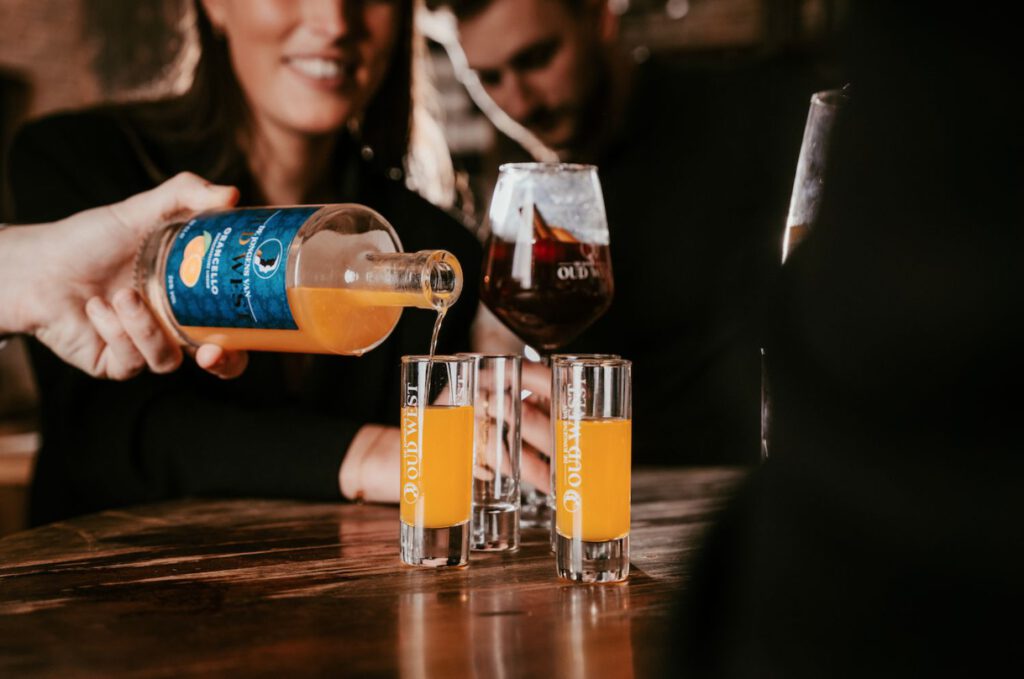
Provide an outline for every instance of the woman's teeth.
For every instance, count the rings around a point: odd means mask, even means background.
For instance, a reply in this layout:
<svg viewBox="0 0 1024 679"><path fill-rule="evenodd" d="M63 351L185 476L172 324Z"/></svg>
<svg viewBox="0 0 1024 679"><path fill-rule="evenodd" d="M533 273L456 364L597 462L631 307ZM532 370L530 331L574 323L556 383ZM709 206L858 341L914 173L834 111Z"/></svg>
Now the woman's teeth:
<svg viewBox="0 0 1024 679"><path fill-rule="evenodd" d="M326 80L335 79L341 76L350 74L352 67L345 64L338 60L321 58L291 58L288 63L298 71L307 76L316 79Z"/></svg>

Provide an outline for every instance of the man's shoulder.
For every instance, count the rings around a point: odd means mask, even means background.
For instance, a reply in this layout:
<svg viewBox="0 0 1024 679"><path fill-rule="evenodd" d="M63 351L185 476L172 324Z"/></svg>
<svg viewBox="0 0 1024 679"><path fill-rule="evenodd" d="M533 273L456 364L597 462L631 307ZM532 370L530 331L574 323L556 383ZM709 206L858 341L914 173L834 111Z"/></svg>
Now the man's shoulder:
<svg viewBox="0 0 1024 679"><path fill-rule="evenodd" d="M636 66L634 76L633 99L642 103L664 102L675 104L683 100L692 100L709 93L721 82L705 68L698 67L661 57L655 57Z"/></svg>
<svg viewBox="0 0 1024 679"><path fill-rule="evenodd" d="M755 156L770 166L779 161L790 172L790 155L799 145L813 81L794 65L767 59L691 65L653 59L639 68L628 133L643 148L646 154L672 166L681 163L697 162L750 163Z"/></svg>
<svg viewBox="0 0 1024 679"><path fill-rule="evenodd" d="M747 118L774 107L794 102L806 112L806 104L811 92L821 88L821 78L816 78L807 65L794 63L778 58L753 59L691 64L663 58L655 58L637 67L636 96L641 105L656 105L662 109L670 109L674 106L684 107L677 114L707 114L707 122L712 123L731 113Z"/></svg>

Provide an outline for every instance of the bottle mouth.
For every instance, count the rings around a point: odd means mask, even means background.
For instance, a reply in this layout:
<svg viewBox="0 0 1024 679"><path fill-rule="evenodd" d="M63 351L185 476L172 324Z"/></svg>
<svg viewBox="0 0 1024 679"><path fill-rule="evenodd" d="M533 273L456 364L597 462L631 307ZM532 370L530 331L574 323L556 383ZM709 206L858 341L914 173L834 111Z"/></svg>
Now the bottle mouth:
<svg viewBox="0 0 1024 679"><path fill-rule="evenodd" d="M434 251L429 254L426 265L428 269L427 274L423 277L424 285L424 293L431 307L437 309L445 309L455 303L461 294L463 284L461 267L457 260L452 254L445 251Z"/></svg>
<svg viewBox="0 0 1024 679"><path fill-rule="evenodd" d="M849 85L841 89L826 90L814 93L811 98L812 105L823 106L834 108L839 108L850 102Z"/></svg>
<svg viewBox="0 0 1024 679"><path fill-rule="evenodd" d="M458 281L456 273L453 267L446 262L443 261L436 264L430 273L430 278L429 283L431 290L437 293L446 293L450 294L455 292L458 285Z"/></svg>

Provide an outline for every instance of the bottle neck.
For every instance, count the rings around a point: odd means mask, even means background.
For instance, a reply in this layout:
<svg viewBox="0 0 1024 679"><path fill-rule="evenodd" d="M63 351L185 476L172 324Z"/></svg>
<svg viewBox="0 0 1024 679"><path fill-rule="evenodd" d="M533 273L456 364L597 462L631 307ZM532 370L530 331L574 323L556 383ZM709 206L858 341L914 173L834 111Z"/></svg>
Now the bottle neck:
<svg viewBox="0 0 1024 679"><path fill-rule="evenodd" d="M434 310L444 309L454 304L461 294L463 283L461 266L452 254L443 250L424 250L418 252L406 253L372 254L367 256L369 266L359 287L370 290L394 293L394 305L409 306Z"/></svg>

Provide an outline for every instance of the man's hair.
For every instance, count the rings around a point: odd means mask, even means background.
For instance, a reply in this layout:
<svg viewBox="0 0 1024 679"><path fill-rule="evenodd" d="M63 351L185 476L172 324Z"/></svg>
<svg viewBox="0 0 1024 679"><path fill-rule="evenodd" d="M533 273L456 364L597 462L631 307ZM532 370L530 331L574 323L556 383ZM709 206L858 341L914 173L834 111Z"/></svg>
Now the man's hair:
<svg viewBox="0 0 1024 679"><path fill-rule="evenodd" d="M471 17L481 12L496 0L426 0L426 7L432 11L445 8L449 9L458 20L463 20ZM558 0L570 10L575 12L583 8L588 0Z"/></svg>
<svg viewBox="0 0 1024 679"><path fill-rule="evenodd" d="M426 0L426 6L429 10L434 11L442 9L449 9L459 21L475 14L487 7L494 0Z"/></svg>

